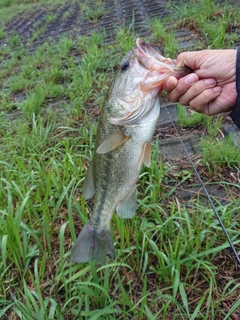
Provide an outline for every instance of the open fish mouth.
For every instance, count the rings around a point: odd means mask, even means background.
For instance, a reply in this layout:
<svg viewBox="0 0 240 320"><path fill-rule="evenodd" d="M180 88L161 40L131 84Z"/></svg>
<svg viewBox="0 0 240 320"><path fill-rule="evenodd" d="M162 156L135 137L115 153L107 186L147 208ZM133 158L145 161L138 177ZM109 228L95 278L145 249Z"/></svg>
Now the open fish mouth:
<svg viewBox="0 0 240 320"><path fill-rule="evenodd" d="M147 69L152 69L159 70L165 69L162 71L166 72L168 70L172 72L174 71L174 64L173 60L165 58L157 51L148 44L143 41L142 39L138 38L136 41L136 49L134 50L135 54L135 55L138 59Z"/></svg>
<svg viewBox="0 0 240 320"><path fill-rule="evenodd" d="M193 71L192 70L186 66L178 66L178 68L175 64L175 60L168 58L163 57L160 53L145 42L141 39L139 37L136 41L136 46L134 50L134 52L135 56L142 65L149 70L153 70L153 69L161 73L170 74L174 75L178 78L188 74Z"/></svg>

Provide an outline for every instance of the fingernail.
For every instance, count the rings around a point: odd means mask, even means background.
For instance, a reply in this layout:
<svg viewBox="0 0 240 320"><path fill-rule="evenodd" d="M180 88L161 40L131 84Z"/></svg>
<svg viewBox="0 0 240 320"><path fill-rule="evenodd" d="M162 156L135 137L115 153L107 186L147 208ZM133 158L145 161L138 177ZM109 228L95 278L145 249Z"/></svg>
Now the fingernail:
<svg viewBox="0 0 240 320"><path fill-rule="evenodd" d="M193 83L198 80L198 78L196 74L193 73L189 75L185 78L184 82L186 82L184 83L188 85Z"/></svg>
<svg viewBox="0 0 240 320"><path fill-rule="evenodd" d="M218 93L222 91L222 87L220 86L215 87L213 88L214 92Z"/></svg>
<svg viewBox="0 0 240 320"><path fill-rule="evenodd" d="M208 86L215 85L216 84L216 80L212 78L204 80L205 84Z"/></svg>

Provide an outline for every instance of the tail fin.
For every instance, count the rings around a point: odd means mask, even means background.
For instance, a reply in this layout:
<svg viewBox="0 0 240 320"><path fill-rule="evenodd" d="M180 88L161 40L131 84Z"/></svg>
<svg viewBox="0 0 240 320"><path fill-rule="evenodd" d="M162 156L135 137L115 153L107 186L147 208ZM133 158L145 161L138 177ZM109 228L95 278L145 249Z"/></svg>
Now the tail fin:
<svg viewBox="0 0 240 320"><path fill-rule="evenodd" d="M106 256L108 255L113 259L115 254L114 251L113 242L111 233L110 229L108 230L97 230L92 227L88 221L79 234L72 251L69 261L77 263L83 262L87 262L95 259L98 265L102 265L106 263Z"/></svg>

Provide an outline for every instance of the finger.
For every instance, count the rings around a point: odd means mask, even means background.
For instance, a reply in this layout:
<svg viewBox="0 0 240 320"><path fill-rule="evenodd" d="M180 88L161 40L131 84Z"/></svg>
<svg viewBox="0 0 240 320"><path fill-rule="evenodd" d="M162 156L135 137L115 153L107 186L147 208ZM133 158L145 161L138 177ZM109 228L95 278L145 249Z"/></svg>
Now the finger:
<svg viewBox="0 0 240 320"><path fill-rule="evenodd" d="M221 94L222 88L223 87L213 87L215 88L210 88L203 91L197 96L189 102L189 106L199 113L204 113L208 115L212 115L213 113L213 111L209 109L209 107L212 101L213 101ZM221 110L217 111L220 112L220 111Z"/></svg>
<svg viewBox="0 0 240 320"><path fill-rule="evenodd" d="M192 73L184 77L179 80L178 81L176 87L171 91L169 95L169 99L173 102L175 102L179 101L179 99L197 80L198 82L198 76L194 73Z"/></svg>
<svg viewBox="0 0 240 320"><path fill-rule="evenodd" d="M202 51L183 52L179 54L176 61L176 66L185 65L187 66L193 70L196 70L200 68L200 64L201 60L207 53L207 51L205 50L200 50Z"/></svg>
<svg viewBox="0 0 240 320"><path fill-rule="evenodd" d="M218 96L217 98L207 104L206 105L204 110L203 113L210 116L215 115L221 113L225 113L230 111L234 108L231 106L225 107L223 108L220 101L218 100Z"/></svg>
<svg viewBox="0 0 240 320"><path fill-rule="evenodd" d="M209 102L204 111L205 114L212 115L217 114L219 113L231 111L236 103L237 95L237 93L235 85L231 85L229 84L222 88L221 94L216 97L216 98Z"/></svg>
<svg viewBox="0 0 240 320"><path fill-rule="evenodd" d="M190 101L191 101L196 97L198 96L202 97L200 94L206 90L210 88L212 88L216 86L216 80L212 78L210 78L208 79L200 80L193 84L192 85L180 98L179 96L179 102L184 105L189 105ZM205 103L205 101L202 102Z"/></svg>
<svg viewBox="0 0 240 320"><path fill-rule="evenodd" d="M177 82L178 82L176 77L172 76L169 76L166 80L163 85L163 90L166 90L164 91L169 92L174 89L174 88L177 84Z"/></svg>

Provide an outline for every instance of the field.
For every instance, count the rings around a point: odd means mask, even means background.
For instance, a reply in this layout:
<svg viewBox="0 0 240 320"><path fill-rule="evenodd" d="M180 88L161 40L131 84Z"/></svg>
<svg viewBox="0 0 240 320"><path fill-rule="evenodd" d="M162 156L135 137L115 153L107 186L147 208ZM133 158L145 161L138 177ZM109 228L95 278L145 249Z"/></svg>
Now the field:
<svg viewBox="0 0 240 320"><path fill-rule="evenodd" d="M138 14L131 11L131 20L113 24L110 29L100 27L103 20L111 12L104 9L106 5L115 6L114 1L43 1L35 3L31 1L0 0L0 100L0 319L49 320L88 319L122 319L126 320L185 319L240 320L240 268L216 216L201 189L186 200L178 194L188 189L194 190L199 184L187 157L171 160L162 155L158 142L165 138L162 129L158 128L153 142L151 168L144 167L138 181L138 204L137 211L132 220L123 220L114 215L111 228L113 233L116 257L101 268L94 263L74 264L68 262L72 247L79 232L91 213L92 201L85 201L82 195L82 184L93 152L98 114L119 63L134 43L139 35L156 47L164 50L164 55L175 58L180 51L206 48L236 48L240 38L240 14L239 5L233 1L217 2L207 0L191 1L191 7L187 1L161 1L167 14L161 19L156 16L148 16L144 21L148 29L137 27ZM240 215L240 142L233 141L233 134L225 134L222 128L231 123L227 115L208 117L193 113L186 114L186 108L179 105L177 127L182 136L187 132L198 132L201 137L198 154L191 157L201 177L210 189L217 187L218 193L214 193L213 201L236 250L240 255L240 237L239 233ZM79 10L79 33L74 27L61 33L59 21L63 27L75 10ZM171 127L166 133L172 137L177 135ZM13 25L25 21L17 31ZM35 22L29 19L38 13L38 18ZM31 22L31 27L25 28L27 21ZM167 96L163 94L163 100L167 102ZM181 37L180 30L186 33Z"/></svg>

